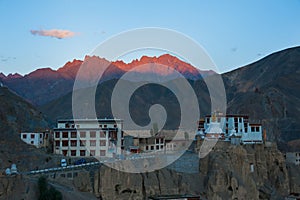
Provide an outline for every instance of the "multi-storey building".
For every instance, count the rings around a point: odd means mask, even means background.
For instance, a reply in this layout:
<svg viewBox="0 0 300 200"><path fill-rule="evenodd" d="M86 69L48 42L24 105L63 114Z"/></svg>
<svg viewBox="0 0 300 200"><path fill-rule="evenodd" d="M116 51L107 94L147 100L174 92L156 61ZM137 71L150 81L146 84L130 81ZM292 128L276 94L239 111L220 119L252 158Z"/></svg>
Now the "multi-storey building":
<svg viewBox="0 0 300 200"><path fill-rule="evenodd" d="M245 115L227 115L218 114L214 115L208 115L203 119L199 120L198 125L198 133L202 138L207 137L211 137L213 133L212 134L210 125L216 127L216 123L222 132L214 133L220 135L219 139L230 141L232 137L233 138L237 138L241 143L246 144L262 143L263 139L262 138L262 125L258 123L255 124L249 123L249 116ZM209 131L209 134L206 132Z"/></svg>
<svg viewBox="0 0 300 200"><path fill-rule="evenodd" d="M124 150L127 150L125 151L133 153L148 152L152 152L165 150L165 145L166 145L164 136L158 136L160 135L148 137L134 137L129 135L125 135L127 136L124 136Z"/></svg>
<svg viewBox="0 0 300 200"><path fill-rule="evenodd" d="M123 120L117 119L77 119L75 120L58 120L57 127L53 131L54 149L54 153L58 154L62 154L66 156L78 156L82 157L86 156L107 157L113 157L117 155L121 154L122 142L123 137L122 132Z"/></svg>
<svg viewBox="0 0 300 200"><path fill-rule="evenodd" d="M38 148L43 146L44 144L44 139L47 139L45 138L49 136L44 133L21 133L20 136L22 141L23 141L28 144L33 145Z"/></svg>
<svg viewBox="0 0 300 200"><path fill-rule="evenodd" d="M296 165L300 165L300 152L287 152L285 156L286 156L286 160L288 163L292 163Z"/></svg>

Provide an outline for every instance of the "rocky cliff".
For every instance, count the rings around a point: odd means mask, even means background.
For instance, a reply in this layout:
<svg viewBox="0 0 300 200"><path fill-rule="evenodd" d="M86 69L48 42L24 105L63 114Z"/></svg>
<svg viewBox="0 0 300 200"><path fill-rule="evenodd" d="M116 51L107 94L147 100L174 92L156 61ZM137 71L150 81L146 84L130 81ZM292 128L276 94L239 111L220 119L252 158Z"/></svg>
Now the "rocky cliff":
<svg viewBox="0 0 300 200"><path fill-rule="evenodd" d="M291 186L299 192L296 188L297 183L289 178L289 174L283 154L279 151L275 145L267 147L263 145L235 146L228 143L219 142L209 154L204 158L200 160L199 173L194 174L182 173L166 169L144 174L130 174L117 171L103 166L95 175L94 180L94 192L96 196L105 199L145 199L150 196L156 194L162 195L167 194L194 194L201 195L202 198L213 199L279 199L289 195Z"/></svg>
<svg viewBox="0 0 300 200"><path fill-rule="evenodd" d="M272 199L281 198L289 194L290 190L289 183L289 177L283 154L274 146L267 147L263 145L254 145L236 146L223 142L219 142L209 154L205 158L200 160L200 174L206 177L204 185L206 186L207 197L210 199Z"/></svg>

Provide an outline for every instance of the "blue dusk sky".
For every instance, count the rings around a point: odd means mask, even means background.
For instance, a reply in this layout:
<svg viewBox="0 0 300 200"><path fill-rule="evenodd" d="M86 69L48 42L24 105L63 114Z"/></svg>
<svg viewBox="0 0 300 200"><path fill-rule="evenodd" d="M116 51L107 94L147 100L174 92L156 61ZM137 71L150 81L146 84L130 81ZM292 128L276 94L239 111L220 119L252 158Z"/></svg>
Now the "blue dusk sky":
<svg viewBox="0 0 300 200"><path fill-rule="evenodd" d="M161 0L141 1L137 0L109 1L50 0L46 1L0 0L0 21L1 25L0 50L0 72L7 74L16 72L24 75L38 68L49 67L56 69L62 66L68 61L75 59L83 59L85 55L90 53L100 43L116 34L127 30L146 27L160 27L178 31L194 39L206 50L221 72L225 72L248 64L276 51L300 45L300 0L206 0L189 1Z"/></svg>

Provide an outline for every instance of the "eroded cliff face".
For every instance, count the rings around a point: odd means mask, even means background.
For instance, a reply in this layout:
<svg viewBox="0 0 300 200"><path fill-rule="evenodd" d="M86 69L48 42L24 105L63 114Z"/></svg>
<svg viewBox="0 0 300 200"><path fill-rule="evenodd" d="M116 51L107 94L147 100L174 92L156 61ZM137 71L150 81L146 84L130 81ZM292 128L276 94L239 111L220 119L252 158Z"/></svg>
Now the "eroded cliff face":
<svg viewBox="0 0 300 200"><path fill-rule="evenodd" d="M22 176L18 175L19 176L5 177L0 177L0 199L22 199L26 200L37 199L38 197L38 190L37 186L36 181L32 181L28 179L24 179Z"/></svg>
<svg viewBox="0 0 300 200"><path fill-rule="evenodd" d="M254 145L236 146L226 142L218 142L212 151L204 158L200 160L199 173L193 174L179 173L165 168L154 172L141 174L131 174L118 171L103 166L95 175L94 182L94 192L96 196L105 199L145 199L151 195L168 194L196 194L208 199L273 199L285 197L290 193L290 188L289 175L283 154L273 145L267 147L264 145Z"/></svg>
<svg viewBox="0 0 300 200"><path fill-rule="evenodd" d="M265 147L265 145L256 145L236 146L223 142L219 142L209 154L205 158L200 160L200 174L205 177L205 181L207 196L210 199L262 199L279 198L288 195L290 191L289 182L289 177L283 154L275 146Z"/></svg>
<svg viewBox="0 0 300 200"><path fill-rule="evenodd" d="M102 167L96 175L95 174L94 189L95 195L104 199L147 199L145 198L156 194L184 194L188 193L193 194L199 194L203 188L201 179L200 174L182 174L171 170L165 169L153 172L140 174L133 174L121 172L107 167Z"/></svg>

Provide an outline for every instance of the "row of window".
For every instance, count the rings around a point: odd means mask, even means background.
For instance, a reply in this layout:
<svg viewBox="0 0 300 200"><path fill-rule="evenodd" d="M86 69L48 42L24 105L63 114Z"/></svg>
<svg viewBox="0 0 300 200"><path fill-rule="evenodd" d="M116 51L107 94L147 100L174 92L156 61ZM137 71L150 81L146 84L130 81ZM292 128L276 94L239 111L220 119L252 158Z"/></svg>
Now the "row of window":
<svg viewBox="0 0 300 200"><path fill-rule="evenodd" d="M87 144L87 142L85 140L78 141L76 140L70 140L70 146L74 147L81 146L86 146ZM65 147L69 146L69 141L67 140L62 140L61 142L59 141L55 141L55 146L60 146ZM97 141L95 140L89 140L88 142L89 142L89 146L95 146L97 145ZM102 146L106 146L107 142L106 140L99 140L99 145ZM111 144L113 143L109 142L109 146L113 145Z"/></svg>
<svg viewBox="0 0 300 200"><path fill-rule="evenodd" d="M153 146L155 145L148 146L148 145L145 147L146 151L150 150L154 150L154 149L158 150L162 150L164 147L164 145L159 145L161 146L157 145Z"/></svg>
<svg viewBox="0 0 300 200"><path fill-rule="evenodd" d="M22 137L23 139L27 139L27 134L23 134ZM35 138L35 134L30 134L30 138L33 139ZM42 132L39 136L40 136L41 139L43 136Z"/></svg>
<svg viewBox="0 0 300 200"><path fill-rule="evenodd" d="M95 138L100 136L100 138L105 138L106 136L106 132L108 132L109 136L109 138L117 138L117 131L100 131L99 133L95 131L89 131L89 134L90 138ZM88 134L87 133L86 131L81 131L79 132L71 132L69 136L69 132L62 132L62 138L69 138L70 135L70 138L77 138L78 135L81 138L86 138ZM55 132L55 138L60 138L60 132Z"/></svg>
<svg viewBox="0 0 300 200"><path fill-rule="evenodd" d="M238 123L242 123L242 118L240 117L234 117L234 122L236 123L240 122ZM220 123L221 122L221 118L219 117L215 118L218 120L216 121ZM211 118L210 120L210 118L206 118L206 123L210 123ZM228 119L230 118L226 117L225 120L226 122L230 121Z"/></svg>
<svg viewBox="0 0 300 200"><path fill-rule="evenodd" d="M63 150L62 153L65 156L96 156L96 151L94 150L87 151L85 150L81 150L77 152L76 150L72 150L68 151L69 150ZM106 150L100 150L99 155L102 156L106 156Z"/></svg>
<svg viewBox="0 0 300 200"><path fill-rule="evenodd" d="M75 125L74 124L66 123L65 126L65 128L75 128ZM99 128L107 128L107 124L99 124ZM76 128L80 128L80 125L78 124L77 123ZM117 126L117 124L114 124L113 127L116 128Z"/></svg>

